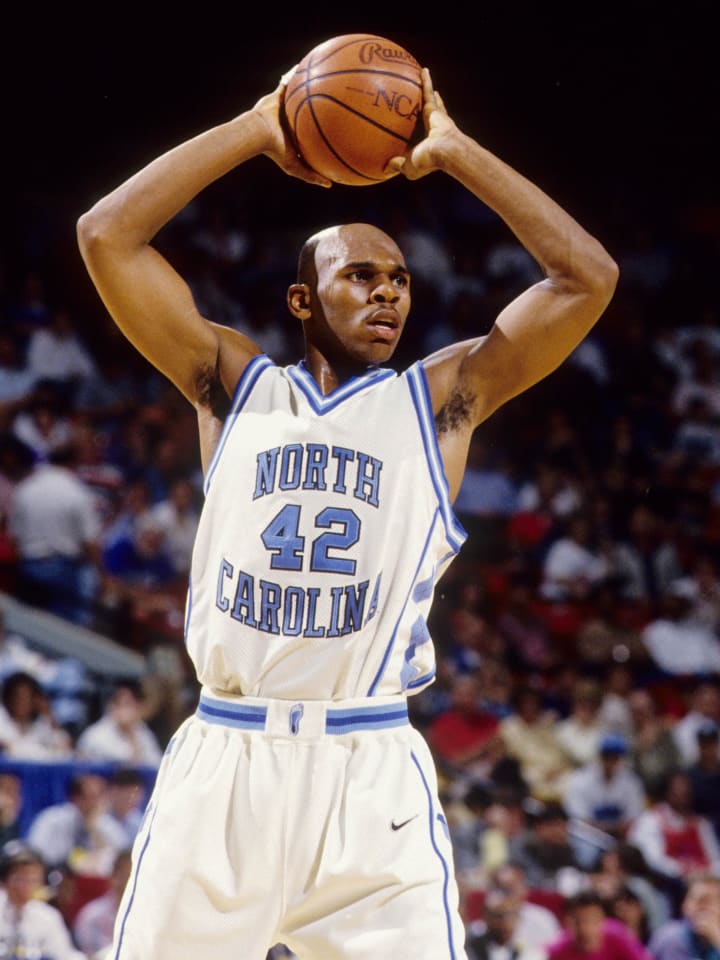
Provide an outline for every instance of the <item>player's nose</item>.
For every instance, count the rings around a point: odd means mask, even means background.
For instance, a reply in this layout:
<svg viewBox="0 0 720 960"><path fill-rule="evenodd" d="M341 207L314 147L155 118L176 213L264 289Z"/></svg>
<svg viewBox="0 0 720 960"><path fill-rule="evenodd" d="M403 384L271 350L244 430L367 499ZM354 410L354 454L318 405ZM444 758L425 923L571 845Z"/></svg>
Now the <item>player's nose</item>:
<svg viewBox="0 0 720 960"><path fill-rule="evenodd" d="M374 302L396 302L399 298L399 292L389 277L380 276L378 279L371 293L371 300Z"/></svg>

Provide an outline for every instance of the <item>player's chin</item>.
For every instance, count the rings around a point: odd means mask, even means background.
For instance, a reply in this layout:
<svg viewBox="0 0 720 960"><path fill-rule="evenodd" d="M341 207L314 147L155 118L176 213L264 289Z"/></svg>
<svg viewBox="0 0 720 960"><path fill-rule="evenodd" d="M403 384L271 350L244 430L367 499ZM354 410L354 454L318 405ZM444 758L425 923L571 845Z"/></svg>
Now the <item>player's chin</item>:
<svg viewBox="0 0 720 960"><path fill-rule="evenodd" d="M387 362L392 358L398 343L397 339L392 342L378 339L370 344L368 352L368 362L375 364Z"/></svg>

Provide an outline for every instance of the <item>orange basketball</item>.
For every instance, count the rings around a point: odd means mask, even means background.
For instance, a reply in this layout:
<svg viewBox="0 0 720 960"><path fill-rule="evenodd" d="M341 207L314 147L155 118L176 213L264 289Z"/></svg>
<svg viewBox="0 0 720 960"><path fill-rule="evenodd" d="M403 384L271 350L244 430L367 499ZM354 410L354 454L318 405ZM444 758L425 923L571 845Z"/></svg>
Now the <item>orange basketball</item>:
<svg viewBox="0 0 720 960"><path fill-rule="evenodd" d="M374 35L352 34L332 38L315 47L301 60L286 86L284 107L289 129L299 153L310 167L337 183L357 186L374 184L389 178L384 169L389 159L404 153L414 133L422 107L421 67L410 53L393 41Z"/></svg>

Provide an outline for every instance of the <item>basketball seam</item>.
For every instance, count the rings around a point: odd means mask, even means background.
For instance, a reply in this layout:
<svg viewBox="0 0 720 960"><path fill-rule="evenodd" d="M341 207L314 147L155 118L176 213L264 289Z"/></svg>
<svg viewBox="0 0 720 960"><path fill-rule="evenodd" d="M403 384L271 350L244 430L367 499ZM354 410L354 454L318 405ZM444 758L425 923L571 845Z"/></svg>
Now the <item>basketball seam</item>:
<svg viewBox="0 0 720 960"><path fill-rule="evenodd" d="M323 141L328 149L343 166L357 176L362 178L370 182L382 182L382 178L371 177L361 171L356 169L350 164L340 155L326 136L319 122L314 110L311 97L308 97L307 101L310 112L317 131ZM346 106L339 101L336 101L340 106ZM326 99L334 99L329 97Z"/></svg>
<svg viewBox="0 0 720 960"><path fill-rule="evenodd" d="M406 145L410 142L410 138L406 137L391 129L384 126L379 122L367 116L355 108L336 98L326 93L313 93L308 95L306 102L309 104L311 100L326 100L336 104L337 106L361 119L370 125L390 136L400 141ZM313 111L313 117L319 130L321 129Z"/></svg>
<svg viewBox="0 0 720 960"><path fill-rule="evenodd" d="M286 105L291 102L297 93L303 88L307 88L310 83L332 77L339 77L344 74L355 75L364 73L374 76L380 75L393 78L409 84L421 91L422 87L422 83L413 79L391 71L373 70L362 68L354 68L352 69L345 69L309 76L309 68L303 71L305 75L302 79L296 78L298 81L286 96L285 101Z"/></svg>

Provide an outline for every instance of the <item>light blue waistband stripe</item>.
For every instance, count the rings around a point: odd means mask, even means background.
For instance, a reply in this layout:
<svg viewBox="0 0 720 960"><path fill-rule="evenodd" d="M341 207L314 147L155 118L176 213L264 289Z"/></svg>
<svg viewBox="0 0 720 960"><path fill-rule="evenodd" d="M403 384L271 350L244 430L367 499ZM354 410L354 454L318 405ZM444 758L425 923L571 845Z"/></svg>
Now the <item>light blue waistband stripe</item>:
<svg viewBox="0 0 720 960"><path fill-rule="evenodd" d="M384 729L402 726L409 723L407 704L403 703L382 705L356 706L349 708L328 708L326 712L325 733L338 735L361 730ZM251 705L214 700L202 694L196 712L198 717L208 722L242 729L265 730L268 708L260 705Z"/></svg>
<svg viewBox="0 0 720 960"><path fill-rule="evenodd" d="M197 711L198 716L207 721L229 726L262 730L265 726L267 712L266 708L257 706L247 706L237 707L217 701L211 701L206 698L201 698Z"/></svg>

